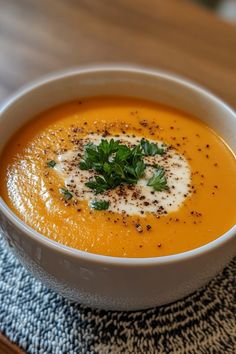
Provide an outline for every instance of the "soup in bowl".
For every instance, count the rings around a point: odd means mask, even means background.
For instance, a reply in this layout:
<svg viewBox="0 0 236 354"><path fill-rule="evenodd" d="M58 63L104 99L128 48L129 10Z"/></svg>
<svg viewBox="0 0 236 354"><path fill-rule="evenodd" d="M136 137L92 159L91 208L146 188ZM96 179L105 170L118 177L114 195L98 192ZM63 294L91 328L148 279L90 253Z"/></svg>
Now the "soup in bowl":
<svg viewBox="0 0 236 354"><path fill-rule="evenodd" d="M236 164L234 152L236 125L235 114L222 102L201 88L169 74L149 70L121 67L98 67L71 71L53 75L19 92L2 108L1 127L2 142L0 159L1 163L0 179L1 215L3 232L10 245L26 267L49 286L68 298L92 306L111 309L132 310L165 304L188 294L204 284L221 269L235 253L235 230L236 216L234 204L236 197Z"/></svg>

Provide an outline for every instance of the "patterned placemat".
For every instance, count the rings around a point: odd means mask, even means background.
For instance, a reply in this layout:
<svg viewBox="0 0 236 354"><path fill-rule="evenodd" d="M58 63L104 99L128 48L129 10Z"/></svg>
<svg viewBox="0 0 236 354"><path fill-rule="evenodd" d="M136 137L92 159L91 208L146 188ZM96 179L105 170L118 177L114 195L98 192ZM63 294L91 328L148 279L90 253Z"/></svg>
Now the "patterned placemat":
<svg viewBox="0 0 236 354"><path fill-rule="evenodd" d="M236 313L235 290L236 260L235 258L222 273L201 290L184 299L170 305L139 312L110 312L86 308L68 301L45 287L40 282L35 280L19 263L11 253L0 236L0 331L26 351L33 354L53 354L128 353L193 353L236 354Z"/></svg>

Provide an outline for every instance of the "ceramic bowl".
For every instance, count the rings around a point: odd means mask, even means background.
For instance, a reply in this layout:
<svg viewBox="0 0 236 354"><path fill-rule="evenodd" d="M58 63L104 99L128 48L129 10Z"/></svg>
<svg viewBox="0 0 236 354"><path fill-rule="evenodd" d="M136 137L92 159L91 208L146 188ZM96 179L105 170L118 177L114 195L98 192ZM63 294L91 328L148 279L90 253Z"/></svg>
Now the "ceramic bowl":
<svg viewBox="0 0 236 354"><path fill-rule="evenodd" d="M123 258L111 257L93 254L66 247L43 236L28 226L15 215L1 198L0 203L0 221L2 232L9 245L25 267L46 285L67 298L89 306L106 309L119 310L137 310L165 304L176 300L189 294L205 284L220 271L235 254L236 246L236 225L219 238L201 247L190 251L175 255L151 258ZM227 105L207 91L192 83L165 72L124 66L107 66L100 66L74 69L48 76L20 90L1 107L0 116L0 148L1 150L12 134L30 119L41 112L53 106L76 99L85 97L107 95L130 96L156 101L185 111L201 119L221 135L233 150L236 151L236 115Z"/></svg>

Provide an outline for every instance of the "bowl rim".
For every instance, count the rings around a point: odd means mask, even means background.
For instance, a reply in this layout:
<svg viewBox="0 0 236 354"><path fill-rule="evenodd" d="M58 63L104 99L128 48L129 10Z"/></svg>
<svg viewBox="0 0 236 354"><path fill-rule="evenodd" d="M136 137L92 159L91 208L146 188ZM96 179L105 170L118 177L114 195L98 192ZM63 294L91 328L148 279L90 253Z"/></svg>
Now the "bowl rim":
<svg viewBox="0 0 236 354"><path fill-rule="evenodd" d="M191 250L171 255L140 258L116 257L97 254L77 249L64 245L41 234L29 226L14 213L0 196L0 211L20 230L29 237L56 252L63 253L78 259L101 264L123 266L149 266L180 262L206 254L220 247L236 235L236 225L214 240L204 245ZM134 65L120 64L97 64L95 65L90 65L70 68L45 75L38 79L24 86L16 91L1 104L0 109L0 120L2 115L12 104L33 90L48 83L62 79L71 76L87 73L107 72L111 71L116 72L123 72L150 75L154 77L160 77L186 87L197 92L211 100L214 104L219 106L232 115L235 119L236 125L236 113L229 105L206 89L188 79L170 72L160 69L153 68Z"/></svg>

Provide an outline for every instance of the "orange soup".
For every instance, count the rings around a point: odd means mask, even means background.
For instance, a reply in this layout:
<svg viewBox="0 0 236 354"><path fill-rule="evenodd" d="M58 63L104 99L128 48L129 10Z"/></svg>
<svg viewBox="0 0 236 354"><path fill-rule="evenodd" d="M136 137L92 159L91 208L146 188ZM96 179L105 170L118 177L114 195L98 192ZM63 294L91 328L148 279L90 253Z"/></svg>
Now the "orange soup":
<svg viewBox="0 0 236 354"><path fill-rule="evenodd" d="M34 118L11 138L1 155L0 188L0 195L19 218L46 237L70 247L85 251L103 255L123 257L150 257L170 255L190 250L206 244L220 236L232 227L236 222L235 204L236 196L236 162L233 153L220 137L203 122L184 113L156 103L130 98L120 98L100 97L67 103L51 109Z"/></svg>

